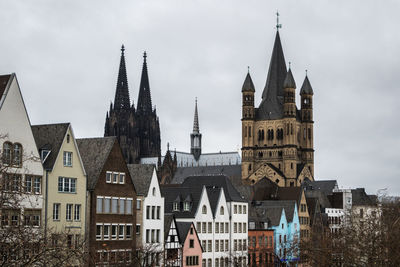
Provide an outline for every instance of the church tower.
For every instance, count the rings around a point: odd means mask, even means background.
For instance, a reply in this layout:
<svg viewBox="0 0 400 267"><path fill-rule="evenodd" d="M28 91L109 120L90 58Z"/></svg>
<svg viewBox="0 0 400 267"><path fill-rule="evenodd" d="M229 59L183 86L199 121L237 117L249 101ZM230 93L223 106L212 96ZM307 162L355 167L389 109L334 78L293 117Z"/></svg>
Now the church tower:
<svg viewBox="0 0 400 267"><path fill-rule="evenodd" d="M106 114L105 126L104 131L104 136L116 136L121 147L124 156L127 163L139 163L141 158L151 156L157 157L161 154L160 145L160 135L159 120L156 114L156 110L152 108L146 58L146 52L144 55L144 60L141 80L139 94L138 105L136 110L132 100L132 106L130 101L125 59L125 49L122 44L120 64L114 102L110 104L109 110Z"/></svg>
<svg viewBox="0 0 400 267"><path fill-rule="evenodd" d="M199 129L198 111L197 106L197 99L196 97L195 104L194 122L193 125L193 131L190 136L191 140L191 155L192 153L196 161L199 160L201 153L201 140L202 136Z"/></svg>
<svg viewBox="0 0 400 267"><path fill-rule="evenodd" d="M287 69L279 32L280 24L277 24L277 29L268 71L266 82L259 107L255 108L254 100L255 88L249 72L247 74L242 89L242 178L245 183L253 184L265 177L280 186L300 186L305 179L313 180L314 176L312 102L313 92L307 76L301 90L301 111L296 108L296 85L291 68Z"/></svg>

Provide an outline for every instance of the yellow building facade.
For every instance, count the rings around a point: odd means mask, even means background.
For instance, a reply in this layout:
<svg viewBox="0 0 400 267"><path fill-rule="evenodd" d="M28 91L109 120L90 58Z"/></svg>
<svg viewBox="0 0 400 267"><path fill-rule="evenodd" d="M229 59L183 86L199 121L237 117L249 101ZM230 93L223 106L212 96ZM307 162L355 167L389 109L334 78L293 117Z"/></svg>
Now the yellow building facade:
<svg viewBox="0 0 400 267"><path fill-rule="evenodd" d="M52 241L55 245L59 242L66 242L68 246L75 247L80 247L85 239L86 213L86 201L87 197L86 182L86 175L75 139L71 125L68 122L63 124L53 124L32 126L32 128L44 168L44 203L45 207L43 216L46 220L45 227L46 234L51 235Z"/></svg>
<svg viewBox="0 0 400 267"><path fill-rule="evenodd" d="M301 108L297 110L296 101L296 84L290 68L287 69L281 44L279 32L277 31L265 87L262 96L260 105L255 108L255 87L249 72L246 77L242 89L242 178L245 183L253 184L265 177L282 187L300 186L304 179L314 180L313 113L313 91L307 75L300 90Z"/></svg>

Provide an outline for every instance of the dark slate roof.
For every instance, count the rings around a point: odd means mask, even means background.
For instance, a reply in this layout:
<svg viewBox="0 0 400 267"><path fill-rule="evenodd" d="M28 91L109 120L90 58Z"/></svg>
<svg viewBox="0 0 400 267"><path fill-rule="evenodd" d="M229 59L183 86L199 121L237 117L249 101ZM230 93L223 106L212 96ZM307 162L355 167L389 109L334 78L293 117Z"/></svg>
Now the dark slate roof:
<svg viewBox="0 0 400 267"><path fill-rule="evenodd" d="M268 72L266 84L262 96L262 100L258 109L256 109L256 119L278 119L283 117L283 83L285 79L287 71L286 64L281 43L280 39L279 32L277 31L274 45Z"/></svg>
<svg viewBox="0 0 400 267"><path fill-rule="evenodd" d="M180 244L182 244L183 245L185 241L190 228L192 224L192 222L176 222L176 226L179 238Z"/></svg>
<svg viewBox="0 0 400 267"><path fill-rule="evenodd" d="M201 195L202 191L202 186L201 188L197 187L185 187L178 185L161 185L160 188L165 200L165 213L173 214L177 218L192 218L194 217L198 207L197 207L200 200ZM191 207L189 211L183 211L183 205L182 201L190 194L192 199ZM180 206L180 211L173 211L173 203L177 200L178 196L181 201Z"/></svg>
<svg viewBox="0 0 400 267"><path fill-rule="evenodd" d="M12 75L10 74L6 75L0 75L0 99L1 99L6 89L10 79Z"/></svg>
<svg viewBox="0 0 400 267"><path fill-rule="evenodd" d="M358 189L353 189L351 190L352 194L352 204L355 205L360 205L373 206L377 204L376 202L376 198L374 197L372 198L368 195L366 193L364 188L356 188Z"/></svg>
<svg viewBox="0 0 400 267"><path fill-rule="evenodd" d="M170 230L171 224L174 219L174 216L171 214L164 214L164 240L167 240L168 235Z"/></svg>
<svg viewBox="0 0 400 267"><path fill-rule="evenodd" d="M264 177L256 183L254 185L254 193L251 199L251 200L256 201L269 200L273 199L277 199L278 193L279 188L277 184L273 182L269 179Z"/></svg>
<svg viewBox="0 0 400 267"><path fill-rule="evenodd" d="M293 200L297 202L297 206L299 207L301 199L302 191L303 193L303 188L301 187L279 187L278 192L278 199L281 200Z"/></svg>
<svg viewBox="0 0 400 267"><path fill-rule="evenodd" d="M289 69L286 76L283 84L283 88L296 88L296 84L290 68Z"/></svg>
<svg viewBox="0 0 400 267"><path fill-rule="evenodd" d="M337 186L337 181L335 180L319 180L315 181L305 181L304 184L305 190L321 190L324 194L329 195L333 193L333 191Z"/></svg>
<svg viewBox="0 0 400 267"><path fill-rule="evenodd" d="M71 123L60 123L58 124L35 125L31 127L39 153L44 149L52 151L47 157L43 164L44 169L48 170L52 170L53 168L63 141L67 131Z"/></svg>
<svg viewBox="0 0 400 267"><path fill-rule="evenodd" d="M266 203L261 202L257 202L249 206L249 221L252 221L256 223L256 227L261 222L266 222L268 223L268 227L275 226L279 226L282 213L282 210L285 208L282 206L271 206L266 204Z"/></svg>
<svg viewBox="0 0 400 267"><path fill-rule="evenodd" d="M286 217L288 222L292 222L293 220L294 210L296 201L288 200L267 200L265 201L256 201L252 203L252 207L253 206L257 208L283 208L285 211ZM275 225L277 224L272 224Z"/></svg>
<svg viewBox="0 0 400 267"><path fill-rule="evenodd" d="M214 216L216 215L217 209L218 200L221 193L221 187L210 186L206 186L207 193L209 200L211 208L212 211Z"/></svg>
<svg viewBox="0 0 400 267"><path fill-rule="evenodd" d="M219 166L211 166L189 167L179 167L176 171L171 183L175 184L179 184L183 183L186 178L191 176L214 175L225 175L229 177L236 176L240 176L241 178L241 165L223 165Z"/></svg>
<svg viewBox="0 0 400 267"><path fill-rule="evenodd" d="M94 138L76 139L82 160L86 171L87 177L87 186L88 190L94 190L95 187L100 174L106 161L113 146L116 141L116 137L101 137L99 138Z"/></svg>
<svg viewBox="0 0 400 267"><path fill-rule="evenodd" d="M242 92L248 91L253 92L255 92L255 87L249 72L248 72L246 76L245 80L242 87Z"/></svg>
<svg viewBox="0 0 400 267"><path fill-rule="evenodd" d="M196 176L188 177L182 184L182 186L187 187L200 187L204 186L209 187L219 187L224 189L225 196L227 201L247 202L240 194L232 184L228 177L224 175L212 175L208 176Z"/></svg>
<svg viewBox="0 0 400 267"><path fill-rule="evenodd" d="M156 165L148 164L128 164L127 166L130 173L130 175L136 189L137 195L147 196L153 173L155 166Z"/></svg>
<svg viewBox="0 0 400 267"><path fill-rule="evenodd" d="M308 77L306 76L300 91L301 96L302 94L306 94L313 95L313 90L309 81Z"/></svg>
<svg viewBox="0 0 400 267"><path fill-rule="evenodd" d="M305 193L306 198L317 198L320 205L321 211L322 211L326 208L331 208L331 204L327 196L323 191L319 190L306 190Z"/></svg>
<svg viewBox="0 0 400 267"><path fill-rule="evenodd" d="M318 198L312 197L306 197L307 206L309 214L310 220L311 225L313 225L313 223L317 214L320 213L320 209L319 205Z"/></svg>

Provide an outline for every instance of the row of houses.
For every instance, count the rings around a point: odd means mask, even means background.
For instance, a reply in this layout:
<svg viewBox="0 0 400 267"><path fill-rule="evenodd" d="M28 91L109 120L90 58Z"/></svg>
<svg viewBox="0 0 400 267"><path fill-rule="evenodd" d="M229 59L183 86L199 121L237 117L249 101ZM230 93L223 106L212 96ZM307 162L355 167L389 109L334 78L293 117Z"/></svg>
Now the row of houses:
<svg viewBox="0 0 400 267"><path fill-rule="evenodd" d="M155 165L146 164L126 164L117 137L84 138L76 139L70 123L31 125L15 74L0 76L0 90L1 204L0 208L2 236L17 226L30 226L34 231L27 235L33 245L37 241L29 235L44 235L44 244L55 247L62 246L84 252L69 258L68 266L81 265L84 256L83 263L92 266L116 265L151 266L199 266L208 267L231 266L272 266L280 262L296 265L301 259L300 240L308 237L315 226L328 226L332 233L339 232L348 219L345 214L356 213L360 216L372 212L376 202L373 196L367 195L363 189L339 189L335 180L319 181L305 180L301 187L280 187L265 177L253 185L242 184L240 165L181 167L177 169L169 184L160 184ZM3 262L11 261L21 263L29 258L26 247L13 250L10 239L3 238L0 248Z"/></svg>

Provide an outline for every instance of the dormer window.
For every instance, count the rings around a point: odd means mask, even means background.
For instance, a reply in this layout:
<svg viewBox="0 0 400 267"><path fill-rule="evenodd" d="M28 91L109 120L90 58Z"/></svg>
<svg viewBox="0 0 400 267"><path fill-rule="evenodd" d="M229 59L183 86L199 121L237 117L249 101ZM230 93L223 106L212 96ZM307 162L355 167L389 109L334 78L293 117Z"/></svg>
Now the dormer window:
<svg viewBox="0 0 400 267"><path fill-rule="evenodd" d="M42 163L45 161L50 153L50 150L43 149L42 151L41 149L41 159Z"/></svg>
<svg viewBox="0 0 400 267"><path fill-rule="evenodd" d="M207 214L207 209L206 205L203 205L202 210L202 214Z"/></svg>
<svg viewBox="0 0 400 267"><path fill-rule="evenodd" d="M174 202L173 205L173 211L179 211L179 202Z"/></svg>
<svg viewBox="0 0 400 267"><path fill-rule="evenodd" d="M190 202L186 201L184 203L184 211L190 211Z"/></svg>

